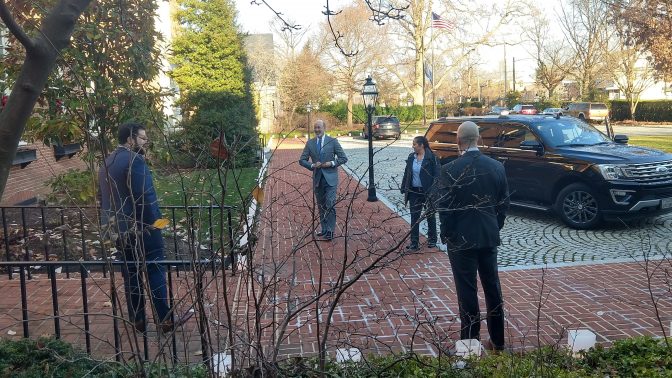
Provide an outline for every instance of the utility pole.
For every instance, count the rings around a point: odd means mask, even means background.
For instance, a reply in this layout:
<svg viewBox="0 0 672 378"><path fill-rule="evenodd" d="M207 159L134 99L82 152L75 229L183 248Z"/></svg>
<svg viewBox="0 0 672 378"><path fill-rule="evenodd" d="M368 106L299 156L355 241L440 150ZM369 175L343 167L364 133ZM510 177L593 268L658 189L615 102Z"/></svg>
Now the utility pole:
<svg viewBox="0 0 672 378"><path fill-rule="evenodd" d="M508 83L507 78L508 80L507 71L507 67L506 48L506 44L502 45L504 46L504 96L503 96L505 99L508 91Z"/></svg>
<svg viewBox="0 0 672 378"><path fill-rule="evenodd" d="M516 58L514 55L513 60L513 90L515 93L516 89Z"/></svg>

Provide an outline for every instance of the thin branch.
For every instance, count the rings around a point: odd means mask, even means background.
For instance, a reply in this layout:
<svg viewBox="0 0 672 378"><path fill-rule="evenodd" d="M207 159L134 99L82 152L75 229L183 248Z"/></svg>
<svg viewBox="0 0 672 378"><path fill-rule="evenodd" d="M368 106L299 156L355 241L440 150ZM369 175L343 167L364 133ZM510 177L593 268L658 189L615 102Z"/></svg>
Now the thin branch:
<svg viewBox="0 0 672 378"><path fill-rule="evenodd" d="M25 48L28 52L34 48L34 41L30 38L16 21L9 10L4 0L0 0L0 18L5 24L7 28L17 39Z"/></svg>
<svg viewBox="0 0 672 378"><path fill-rule="evenodd" d="M287 21L282 17L284 14L275 10L264 0L251 0L249 4L258 5L264 5L274 13L275 15L284 25L281 30L284 31L288 30L291 31L297 31L301 29L301 25L297 24L293 24Z"/></svg>

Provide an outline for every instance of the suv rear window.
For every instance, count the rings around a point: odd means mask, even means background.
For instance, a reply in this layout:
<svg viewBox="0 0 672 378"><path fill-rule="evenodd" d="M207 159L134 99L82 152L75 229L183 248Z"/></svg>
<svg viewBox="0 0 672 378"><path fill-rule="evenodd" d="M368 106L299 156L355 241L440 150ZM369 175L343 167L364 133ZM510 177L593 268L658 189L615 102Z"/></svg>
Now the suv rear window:
<svg viewBox="0 0 672 378"><path fill-rule="evenodd" d="M608 109L607 108L607 106L605 104L601 103L594 103L592 104L591 105L591 109L604 110Z"/></svg>
<svg viewBox="0 0 672 378"><path fill-rule="evenodd" d="M390 123L388 122L395 123L399 123L399 121L397 117L391 116L393 117L383 116L374 116L373 121L375 123Z"/></svg>
<svg viewBox="0 0 672 378"><path fill-rule="evenodd" d="M532 105L524 105L523 104L522 109L534 109L536 108Z"/></svg>

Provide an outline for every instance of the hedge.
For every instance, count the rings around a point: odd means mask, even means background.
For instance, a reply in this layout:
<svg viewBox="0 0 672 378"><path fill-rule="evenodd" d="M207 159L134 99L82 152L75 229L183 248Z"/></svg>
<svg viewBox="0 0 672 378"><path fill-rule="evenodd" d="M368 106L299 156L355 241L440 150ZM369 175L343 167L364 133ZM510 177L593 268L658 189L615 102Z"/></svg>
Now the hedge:
<svg viewBox="0 0 672 378"><path fill-rule="evenodd" d="M640 101L635 112L635 118L637 121L650 122L672 122L672 100L657 100L653 101ZM612 100L610 103L611 115L611 119L615 121L619 121L631 119L630 114L629 104L627 101L619 100Z"/></svg>
<svg viewBox="0 0 672 378"><path fill-rule="evenodd" d="M412 106L399 106L377 107L375 110L375 115L392 115L397 116L401 123L406 123L421 120L422 118L422 106L418 105L414 105ZM327 104L320 107L320 111L323 112L329 113L343 123L347 122L347 103L344 101L338 101L338 102ZM353 123L364 123L366 120L366 113L363 104L355 104L353 107ZM428 116L431 116L431 107L428 107Z"/></svg>

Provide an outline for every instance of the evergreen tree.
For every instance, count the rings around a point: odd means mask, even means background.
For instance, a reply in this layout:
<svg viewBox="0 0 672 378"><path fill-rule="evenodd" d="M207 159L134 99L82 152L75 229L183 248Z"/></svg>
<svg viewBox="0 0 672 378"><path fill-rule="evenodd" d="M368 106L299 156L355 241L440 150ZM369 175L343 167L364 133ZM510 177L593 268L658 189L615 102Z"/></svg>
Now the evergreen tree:
<svg viewBox="0 0 672 378"><path fill-rule="evenodd" d="M179 86L184 117L182 126L185 131L181 145L184 150L193 154L201 152L208 143L223 133L228 143L238 145L231 150L256 151L249 146L256 144L256 122L251 85L251 73L248 67L242 41L235 19L236 13L233 3L228 0L180 0L176 15L179 29L173 43L172 76ZM244 161L253 156L249 154Z"/></svg>

